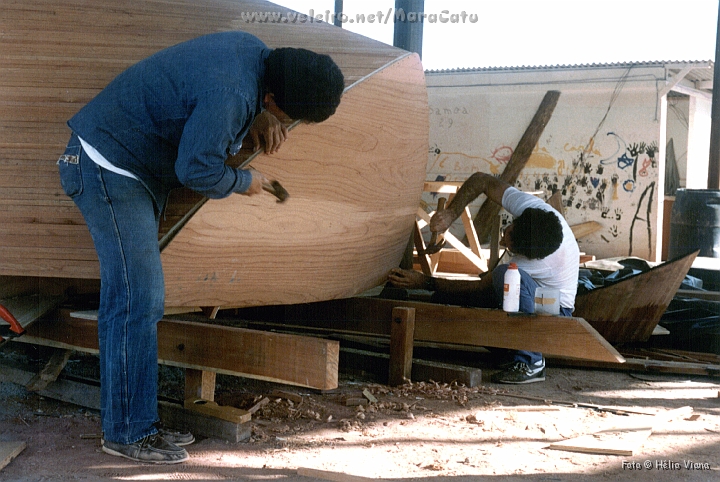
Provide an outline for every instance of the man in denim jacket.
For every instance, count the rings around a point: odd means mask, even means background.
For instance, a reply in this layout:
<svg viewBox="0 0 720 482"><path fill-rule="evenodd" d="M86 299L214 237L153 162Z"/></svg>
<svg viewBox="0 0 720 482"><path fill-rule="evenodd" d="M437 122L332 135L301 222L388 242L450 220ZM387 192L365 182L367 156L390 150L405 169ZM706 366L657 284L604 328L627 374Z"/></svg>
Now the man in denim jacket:
<svg viewBox="0 0 720 482"><path fill-rule="evenodd" d="M189 458L183 446L195 441L192 434L171 431L159 426L157 400L158 364L156 325L164 312L164 282L157 236L160 217L170 190L183 185L209 198L224 198L234 193L252 195L261 193L266 177L251 169L236 169L225 164L225 160L239 151L244 138L250 134L256 149L263 147L269 155L277 151L289 135L282 121L287 119L321 123L335 112L344 88L343 74L329 56L294 48L270 49L256 37L242 32L226 32L207 35L167 48L128 68L67 122L73 132L64 155L58 162L63 189L79 207L91 233L100 263L101 288L98 318L101 375L101 411L104 452L142 462L179 463Z"/></svg>

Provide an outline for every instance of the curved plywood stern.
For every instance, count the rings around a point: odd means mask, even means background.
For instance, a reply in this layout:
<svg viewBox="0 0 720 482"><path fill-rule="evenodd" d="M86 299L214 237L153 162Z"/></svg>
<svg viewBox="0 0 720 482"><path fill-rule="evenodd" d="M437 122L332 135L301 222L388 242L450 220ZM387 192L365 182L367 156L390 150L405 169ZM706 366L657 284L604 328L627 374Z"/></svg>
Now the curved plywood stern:
<svg viewBox="0 0 720 482"><path fill-rule="evenodd" d="M278 179L291 195L285 203L277 203L271 195L249 197L236 195L226 199L207 201L179 231L163 251L168 306L248 306L310 302L350 296L383 283L389 270L398 265L408 242L424 182L428 135L427 97L422 66L415 54L405 56L358 82L346 91L336 114L321 124L296 126L280 152L272 156L258 155L250 165L270 177Z"/></svg>

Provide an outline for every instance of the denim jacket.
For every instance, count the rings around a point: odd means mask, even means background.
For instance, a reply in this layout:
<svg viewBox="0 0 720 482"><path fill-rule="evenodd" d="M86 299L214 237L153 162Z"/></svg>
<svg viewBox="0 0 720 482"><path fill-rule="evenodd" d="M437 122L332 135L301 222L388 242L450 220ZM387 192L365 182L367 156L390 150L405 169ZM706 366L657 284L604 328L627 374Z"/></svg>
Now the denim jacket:
<svg viewBox="0 0 720 482"><path fill-rule="evenodd" d="M270 51L258 38L243 32L225 32L203 36L165 49L137 63L120 74L103 90L68 121L69 127L113 164L136 175L158 201L164 199L170 189L184 185L209 198L222 198L248 189L251 181L249 172L233 168L225 164L227 157L237 153L255 117L262 109L264 62Z"/></svg>

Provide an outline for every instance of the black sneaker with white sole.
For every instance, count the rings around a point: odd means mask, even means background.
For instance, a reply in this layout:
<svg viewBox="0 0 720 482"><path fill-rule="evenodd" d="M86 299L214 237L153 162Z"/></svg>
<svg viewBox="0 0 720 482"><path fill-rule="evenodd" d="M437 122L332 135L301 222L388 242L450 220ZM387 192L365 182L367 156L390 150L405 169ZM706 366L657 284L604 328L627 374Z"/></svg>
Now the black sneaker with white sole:
<svg viewBox="0 0 720 482"><path fill-rule="evenodd" d="M134 443L128 444L123 444L102 440L102 450L109 454L123 457L138 462L158 464L174 464L183 462L188 460L189 456L186 450L166 440L158 434L149 435Z"/></svg>
<svg viewBox="0 0 720 482"><path fill-rule="evenodd" d="M524 384L545 381L545 360L543 359L532 365L522 362L516 362L507 368L492 375L491 381L495 383L514 384Z"/></svg>

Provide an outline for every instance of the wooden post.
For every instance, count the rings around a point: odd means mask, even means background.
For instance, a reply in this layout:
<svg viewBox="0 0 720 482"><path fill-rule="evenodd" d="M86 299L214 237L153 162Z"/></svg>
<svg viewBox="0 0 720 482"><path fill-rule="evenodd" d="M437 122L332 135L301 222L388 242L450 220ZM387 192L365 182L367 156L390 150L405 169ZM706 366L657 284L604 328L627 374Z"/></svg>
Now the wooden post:
<svg viewBox="0 0 720 482"><path fill-rule="evenodd" d="M433 273L430 256L425 253L425 244L422 236L421 229L417 221L414 224L414 228L413 233L415 245L418 253L418 257L422 272L428 276L432 276Z"/></svg>
<svg viewBox="0 0 720 482"><path fill-rule="evenodd" d="M401 385L407 380L411 379L414 334L415 320L415 309L406 307L397 307L392 309L392 318L390 340L390 351L389 372L388 381L389 385Z"/></svg>
<svg viewBox="0 0 720 482"><path fill-rule="evenodd" d="M187 368L185 370L185 400L198 398L209 401L214 401L216 374L215 372L197 369Z"/></svg>
<svg viewBox="0 0 720 482"><path fill-rule="evenodd" d="M718 62L720 55L720 6L719 8L718 25L716 33L716 44L713 83L713 94L711 104L711 127L707 189L714 190L720 189L720 94L720 66Z"/></svg>
<svg viewBox="0 0 720 482"><path fill-rule="evenodd" d="M500 239L501 218L498 214L493 222L491 231L490 236L490 255L488 263L488 270L491 271L496 267L499 261L500 257L499 253L500 249L499 243Z"/></svg>
<svg viewBox="0 0 720 482"><path fill-rule="evenodd" d="M510 184L514 183L530 157L545 127L549 121L560 97L560 91L548 91L530 124L523 135L500 177L504 181ZM500 206L492 201L486 200L482 205L474 220L474 225L481 243L485 242L490 235L494 218L500 211Z"/></svg>

